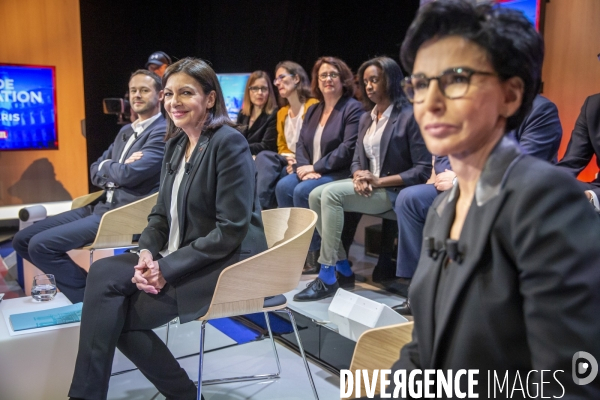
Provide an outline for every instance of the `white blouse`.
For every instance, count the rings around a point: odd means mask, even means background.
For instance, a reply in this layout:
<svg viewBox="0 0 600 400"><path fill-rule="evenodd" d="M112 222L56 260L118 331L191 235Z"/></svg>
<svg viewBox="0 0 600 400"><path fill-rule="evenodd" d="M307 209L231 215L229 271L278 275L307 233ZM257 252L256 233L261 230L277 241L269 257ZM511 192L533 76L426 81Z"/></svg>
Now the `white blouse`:
<svg viewBox="0 0 600 400"><path fill-rule="evenodd" d="M363 141L364 149L370 165L369 169L374 176L379 177L381 170L381 142L383 131L384 131L392 111L394 105L390 105L382 114L381 118L377 121L377 106L375 106L371 113L371 117L373 122L365 134Z"/></svg>
<svg viewBox="0 0 600 400"><path fill-rule="evenodd" d="M171 220L168 247L159 253L164 257L178 249L180 242L180 233L177 207L178 193L184 175L185 167L185 158L183 156L174 179L172 191L170 210Z"/></svg>
<svg viewBox="0 0 600 400"><path fill-rule="evenodd" d="M294 117L291 116L291 107L288 111L288 114L284 122L284 133L286 140L287 147L294 153L296 152L296 144L299 138L300 133L303 123L303 117L305 106L306 105L302 104L301 108L296 116Z"/></svg>
<svg viewBox="0 0 600 400"><path fill-rule="evenodd" d="M324 127L319 122L317 129L315 133L313 144L313 166L321 157L321 142L322 134Z"/></svg>

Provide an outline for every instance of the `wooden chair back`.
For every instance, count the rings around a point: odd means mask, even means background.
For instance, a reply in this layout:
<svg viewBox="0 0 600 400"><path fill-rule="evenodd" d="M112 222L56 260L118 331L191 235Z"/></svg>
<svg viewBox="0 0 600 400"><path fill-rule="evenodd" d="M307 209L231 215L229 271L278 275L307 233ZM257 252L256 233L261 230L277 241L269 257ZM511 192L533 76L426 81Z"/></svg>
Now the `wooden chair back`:
<svg viewBox="0 0 600 400"><path fill-rule="evenodd" d="M103 195L104 191L100 191L94 192L89 194L78 197L73 200L71 206L71 210L72 210L83 207L93 202L101 196Z"/></svg>
<svg viewBox="0 0 600 400"><path fill-rule="evenodd" d="M96 237L93 243L82 248L88 250L95 249L124 247L133 244L132 239L133 235L140 234L147 225L147 218L157 201L158 192L145 198L107 212L102 217Z"/></svg>
<svg viewBox="0 0 600 400"><path fill-rule="evenodd" d="M372 371L376 369L386 369L391 367L399 358L400 351L404 345L410 342L412 338L413 322L406 322L404 323L378 328L371 329L363 333L359 338L356 345L350 367L350 369L356 380L356 375L355 371L358 369ZM375 384L375 393L379 395L380 389L380 379L379 374ZM362 397L366 395L364 381L362 378L360 381ZM355 389L351 393L356 394ZM386 378L391 380L390 375ZM372 377L371 372L368 376Z"/></svg>
<svg viewBox="0 0 600 400"><path fill-rule="evenodd" d="M200 320L207 320L219 318L254 313L263 311L264 297L279 295L290 291L297 287L302 271L318 215L310 209L298 208L281 208L261 212L268 246L268 250L230 266L223 270L220 275L211 304L207 312Z"/></svg>

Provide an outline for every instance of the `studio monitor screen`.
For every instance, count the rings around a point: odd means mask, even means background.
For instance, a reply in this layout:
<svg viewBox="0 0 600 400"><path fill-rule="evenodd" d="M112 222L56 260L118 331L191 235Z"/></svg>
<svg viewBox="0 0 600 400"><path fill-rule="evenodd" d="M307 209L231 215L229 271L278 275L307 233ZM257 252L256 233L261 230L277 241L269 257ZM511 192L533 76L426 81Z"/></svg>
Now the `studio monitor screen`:
<svg viewBox="0 0 600 400"><path fill-rule="evenodd" d="M543 8L545 0L496 0L496 3L502 7L511 8L521 11L526 17L536 28L540 33L542 30L542 26Z"/></svg>
<svg viewBox="0 0 600 400"><path fill-rule="evenodd" d="M56 106L56 93L55 68L51 66L41 66L6 64L0 63L0 151L17 150L58 150L58 140Z"/></svg>
<svg viewBox="0 0 600 400"><path fill-rule="evenodd" d="M222 90L228 114L230 119L235 122L242 107L242 105L246 83L251 73L233 73L231 74L227 73L225 74L217 74Z"/></svg>

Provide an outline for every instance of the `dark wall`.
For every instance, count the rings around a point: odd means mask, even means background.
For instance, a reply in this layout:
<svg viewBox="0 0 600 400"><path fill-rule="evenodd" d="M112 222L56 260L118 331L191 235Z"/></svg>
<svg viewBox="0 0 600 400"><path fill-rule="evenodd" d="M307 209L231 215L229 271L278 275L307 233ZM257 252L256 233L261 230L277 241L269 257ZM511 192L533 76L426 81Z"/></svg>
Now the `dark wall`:
<svg viewBox="0 0 600 400"><path fill-rule="evenodd" d="M302 64L309 74L313 63L320 55L333 55L344 59L354 71L367 59L377 55L388 55L398 60L399 46L419 6L419 0L347 0L343 1L321 0L263 0L247 1L225 0L173 0L166 2L119 0L81 0L80 5L84 78L88 165L94 162L111 143L120 127L116 123L116 116L102 114L102 99L106 97L122 97L126 90L130 73L144 66L148 56L154 51L163 50L175 60L188 56L200 57L211 62L216 73L247 72L259 69L265 70L271 75L276 64L286 58Z"/></svg>

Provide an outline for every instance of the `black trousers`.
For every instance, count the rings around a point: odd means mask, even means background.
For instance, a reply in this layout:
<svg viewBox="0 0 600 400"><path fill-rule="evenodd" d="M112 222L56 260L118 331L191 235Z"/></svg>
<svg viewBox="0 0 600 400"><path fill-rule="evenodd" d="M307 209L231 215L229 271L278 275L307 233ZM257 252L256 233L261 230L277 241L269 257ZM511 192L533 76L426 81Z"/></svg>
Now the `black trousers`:
<svg viewBox="0 0 600 400"><path fill-rule="evenodd" d="M30 226L18 232L13 239L13 247L18 255L32 263L45 273L54 274L58 287L72 303L77 303L83 300L86 283L87 272L80 267L68 256L67 251L87 245L94 241L102 215L94 214L91 206L86 206L49 217Z"/></svg>
<svg viewBox="0 0 600 400"><path fill-rule="evenodd" d="M138 258L136 254L126 253L120 255L99 260L92 265L88 276L83 305L79 347L72 384L69 393L70 397L98 400L106 400L114 354L116 347L137 366L144 375L166 398L174 400L196 399L196 387L163 342L152 330L168 322L177 316L177 300L174 288L167 284L156 296L139 290L131 281Z"/></svg>

